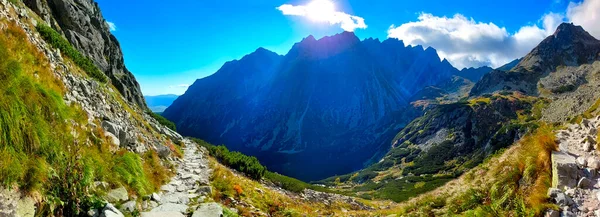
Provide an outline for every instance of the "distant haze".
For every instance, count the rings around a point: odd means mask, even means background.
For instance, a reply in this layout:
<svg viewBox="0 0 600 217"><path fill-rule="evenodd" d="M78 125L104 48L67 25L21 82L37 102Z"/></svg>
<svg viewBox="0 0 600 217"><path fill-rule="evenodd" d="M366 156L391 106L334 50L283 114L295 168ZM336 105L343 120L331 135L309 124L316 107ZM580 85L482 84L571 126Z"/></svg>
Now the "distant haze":
<svg viewBox="0 0 600 217"><path fill-rule="evenodd" d="M162 112L173 103L174 100L177 99L178 95L172 94L168 94L166 95L146 96L144 96L145 99L149 108L154 112Z"/></svg>

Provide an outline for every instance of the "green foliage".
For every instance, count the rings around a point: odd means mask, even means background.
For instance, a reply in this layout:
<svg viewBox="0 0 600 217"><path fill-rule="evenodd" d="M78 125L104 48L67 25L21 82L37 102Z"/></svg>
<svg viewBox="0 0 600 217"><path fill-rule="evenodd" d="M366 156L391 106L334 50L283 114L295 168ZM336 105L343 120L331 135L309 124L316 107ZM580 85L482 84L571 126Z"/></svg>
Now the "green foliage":
<svg viewBox="0 0 600 217"><path fill-rule="evenodd" d="M204 141L199 139L192 138L195 142L204 147L208 149L211 155L221 163L231 168L243 173L252 178L256 180L260 180L265 174L267 170L265 166L261 165L257 158L252 156L252 157L243 154L239 152L232 152L227 149L224 145L215 146Z"/></svg>
<svg viewBox="0 0 600 217"><path fill-rule="evenodd" d="M563 85L556 89L551 92L558 94L563 93L570 92L576 89L577 88L573 85L572 84L568 85Z"/></svg>
<svg viewBox="0 0 600 217"><path fill-rule="evenodd" d="M151 112L153 111L148 111L147 114L149 114L151 116L161 124L165 126L174 131L176 131L176 125L172 122L167 119L161 115L157 113Z"/></svg>
<svg viewBox="0 0 600 217"><path fill-rule="evenodd" d="M231 152L224 146L215 146L199 139L190 138L198 144L208 149L211 155L221 163L231 168L244 173L251 178L257 180L264 178L270 181L284 189L294 192L301 192L305 189L310 189L325 192L330 192L327 188L309 184L300 180L268 171L266 167L262 166L257 158L247 156L239 152ZM231 186L226 184L220 185L217 182L217 186L223 187L222 192L232 192Z"/></svg>
<svg viewBox="0 0 600 217"><path fill-rule="evenodd" d="M94 78L103 83L107 82L106 76L98 68L93 62L90 58L83 55L78 51L65 39L57 32L49 26L41 24L36 25L37 30L44 39L55 48L59 49L65 55L70 58L82 69L90 76Z"/></svg>
<svg viewBox="0 0 600 217"><path fill-rule="evenodd" d="M426 175L422 176L411 176L396 180L392 180L385 182L376 183L371 181L353 190L359 192L366 192L371 198L386 199L392 200L396 202L402 202L416 196L432 190L443 185L456 177L452 175L433 176L431 175Z"/></svg>
<svg viewBox="0 0 600 217"><path fill-rule="evenodd" d="M121 180L136 192L137 192L141 195L146 195L152 192L152 188L144 171L143 165L140 156L131 152L122 152L117 154L115 161L115 165L113 168L114 172L118 175L119 179Z"/></svg>
<svg viewBox="0 0 600 217"><path fill-rule="evenodd" d="M44 200L38 207L38 215L43 216L76 216L91 208L97 208L103 205L100 197L104 192L96 192L93 188L94 181L105 181L112 185L124 185L133 193L146 193L148 189L161 186L149 185L143 168L147 163L134 154L113 154L107 140L100 129L94 132L81 128L87 124L87 115L76 105L66 106L62 96L64 89L59 79L51 72L48 60L37 48L28 41L24 31L12 22L0 21L6 28L0 31L0 83L0 123L0 184L6 188L18 187L23 193L42 196ZM156 169L166 170L158 167Z"/></svg>

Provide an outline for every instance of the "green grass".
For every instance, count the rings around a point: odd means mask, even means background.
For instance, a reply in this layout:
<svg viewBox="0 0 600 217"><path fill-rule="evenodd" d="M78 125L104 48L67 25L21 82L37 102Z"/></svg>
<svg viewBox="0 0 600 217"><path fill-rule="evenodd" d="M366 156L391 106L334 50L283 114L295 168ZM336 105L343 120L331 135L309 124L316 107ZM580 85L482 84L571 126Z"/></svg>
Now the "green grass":
<svg viewBox="0 0 600 217"><path fill-rule="evenodd" d="M151 116L161 124L165 126L174 131L176 131L176 125L172 122L167 119L160 114L159 113L155 113L151 111L148 111L147 114L149 114Z"/></svg>
<svg viewBox="0 0 600 217"><path fill-rule="evenodd" d="M41 216L76 216L90 208L102 206L101 196L105 193L93 189L93 182L104 181L115 187L123 184L132 194L143 195L160 186L154 177L149 177L149 174L166 174L166 168L148 158L143 159L136 155L125 151L111 152L111 144L104 136L102 130L98 128L94 131L80 127L87 125L87 115L75 104L68 106L63 100L64 88L61 81L50 70L50 64L44 54L28 41L24 31L14 23L0 19L1 24L7 24L5 29L1 30L0 44L0 87L0 139L0 184L7 188L17 187L22 193L43 199L38 205L37 213Z"/></svg>
<svg viewBox="0 0 600 217"><path fill-rule="evenodd" d="M55 48L60 49L63 55L65 55L71 59L83 70L90 76L96 79L101 82L106 83L107 79L105 75L98 68L90 58L83 55L78 51L64 38L56 31L50 27L42 24L37 24L36 28L44 40L50 44Z"/></svg>
<svg viewBox="0 0 600 217"><path fill-rule="evenodd" d="M260 164L260 162L254 157L247 156L239 152L231 152L224 146L215 146L197 138L190 138L198 144L208 149L211 156L212 156L222 164L245 174L249 177L255 180L260 180L263 178L273 183L286 190L299 193L306 189L310 189L323 192L331 192L329 189L304 182L294 178L285 176L280 174L268 171L266 167Z"/></svg>

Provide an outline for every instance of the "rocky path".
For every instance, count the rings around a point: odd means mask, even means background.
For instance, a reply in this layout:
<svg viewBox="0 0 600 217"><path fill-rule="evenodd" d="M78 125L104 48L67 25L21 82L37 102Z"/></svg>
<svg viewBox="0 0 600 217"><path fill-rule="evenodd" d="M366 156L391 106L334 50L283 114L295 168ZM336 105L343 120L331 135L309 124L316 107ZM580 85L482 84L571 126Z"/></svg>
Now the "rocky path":
<svg viewBox="0 0 600 217"><path fill-rule="evenodd" d="M547 216L595 216L600 217L600 188L598 172L600 165L599 150L597 150L597 144L596 140L600 123L600 116L592 119L584 119L581 124L573 124L568 126L567 129L558 131L556 136L559 143L559 151L552 153L552 183L553 187L549 189L548 195L561 207L561 212L552 211L548 211Z"/></svg>
<svg viewBox="0 0 600 217"><path fill-rule="evenodd" d="M183 159L177 159L175 160L178 165L177 173L168 184L161 187L161 192L152 194L149 201L142 201L142 210L147 210L141 213L141 217L148 217L171 216L173 217L186 216L191 213L193 217L217 217L221 216L223 211L219 204L213 203L203 203L210 195L212 191L209 182L211 171L208 160L205 156L207 154L205 149L199 149L195 143L187 139L183 139L185 146Z"/></svg>

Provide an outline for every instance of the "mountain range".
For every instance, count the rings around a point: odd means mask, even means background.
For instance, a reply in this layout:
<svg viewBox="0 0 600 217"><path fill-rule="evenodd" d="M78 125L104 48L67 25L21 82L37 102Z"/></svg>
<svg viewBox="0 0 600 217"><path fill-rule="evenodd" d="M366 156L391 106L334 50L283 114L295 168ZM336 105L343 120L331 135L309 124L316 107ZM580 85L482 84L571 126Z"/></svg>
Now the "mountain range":
<svg viewBox="0 0 600 217"><path fill-rule="evenodd" d="M447 83L451 78L463 76L477 81L489 68L457 70L447 60L441 60L434 49L417 46L408 46L396 39L379 40L370 38L362 41L351 32L346 32L319 39L310 36L295 44L285 56L260 48L239 60L228 62L213 75L198 80L162 114L175 123L181 135L200 138L215 144L224 144L229 148L257 157L271 170L306 180L322 179L332 175L354 171L372 163L385 154L390 146L390 142L396 132L424 111L410 104L413 96L426 87Z"/></svg>

